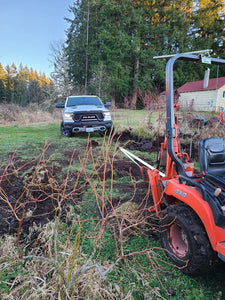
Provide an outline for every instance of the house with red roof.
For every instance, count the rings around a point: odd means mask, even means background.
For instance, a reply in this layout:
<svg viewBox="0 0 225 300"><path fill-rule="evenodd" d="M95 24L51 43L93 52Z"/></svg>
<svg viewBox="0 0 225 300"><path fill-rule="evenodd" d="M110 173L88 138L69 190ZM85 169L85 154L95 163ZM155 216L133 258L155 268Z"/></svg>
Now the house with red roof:
<svg viewBox="0 0 225 300"><path fill-rule="evenodd" d="M220 111L221 109L225 109L225 77L209 79L209 71L205 76L204 80L189 82L185 83L184 85L177 89L178 95L179 95L178 102L179 107L185 109L190 109L196 111Z"/></svg>

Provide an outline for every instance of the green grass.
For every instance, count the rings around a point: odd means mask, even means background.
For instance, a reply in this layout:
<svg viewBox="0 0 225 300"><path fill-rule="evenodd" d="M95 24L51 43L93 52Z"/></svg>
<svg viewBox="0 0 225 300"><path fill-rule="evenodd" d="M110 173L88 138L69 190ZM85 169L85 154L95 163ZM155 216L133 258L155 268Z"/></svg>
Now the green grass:
<svg viewBox="0 0 225 300"><path fill-rule="evenodd" d="M153 123L158 119L159 113L158 111L138 110L117 109L117 110L111 112L113 121L116 127L119 123L119 125L128 127L137 128L135 129L140 128L140 131L144 131L145 135L146 133L143 128L143 125L148 125L149 123Z"/></svg>
<svg viewBox="0 0 225 300"><path fill-rule="evenodd" d="M59 129L59 125L57 124L51 125L47 125L39 124L41 125L20 126L5 126L1 127L0 141L5 141L7 140L10 144L15 145L17 145L25 140L29 139L30 141L31 142L35 140L40 141L47 140L45 139L51 138L50 139L59 137L60 136Z"/></svg>
<svg viewBox="0 0 225 300"><path fill-rule="evenodd" d="M62 137L60 133L59 124L55 124L51 125L45 125L15 126L10 127L6 126L1 127L0 138L0 164L7 160L9 154L16 152L16 156L23 160L36 158L42 151L45 143L52 144L52 152L54 160L63 159L62 154L63 151L72 151L75 149L79 152L84 152L87 142L87 134L80 134L75 137L68 138ZM93 134L91 138L101 141L103 139L97 134Z"/></svg>
<svg viewBox="0 0 225 300"><path fill-rule="evenodd" d="M17 126L9 127L7 126L1 127L0 140L0 145L1 159L8 154L17 151L17 153L23 156L24 159L26 156L29 158L35 157L43 148L46 141L51 142L57 139L61 138L59 134L58 124L52 125L47 125L31 126Z"/></svg>
<svg viewBox="0 0 225 300"><path fill-rule="evenodd" d="M70 150L74 148L79 149L79 145L83 145L87 139L87 134L80 134L68 139L61 136L59 127L60 127L59 122L51 125L44 125L44 124L24 126L2 126L0 134L0 151L1 155L0 160L1 164L7 155L16 151L22 159L28 159L35 158L43 148L45 143L55 143L63 150L65 145ZM143 134L145 138L149 137L148 130L145 126L143 130L143 124L147 125L148 121L149 111L118 110L112 113L112 114L115 125L121 127L126 126L135 128L133 133L139 136ZM90 136L94 139L102 140L97 133ZM157 117L157 112L154 112L153 117L150 119L154 121Z"/></svg>

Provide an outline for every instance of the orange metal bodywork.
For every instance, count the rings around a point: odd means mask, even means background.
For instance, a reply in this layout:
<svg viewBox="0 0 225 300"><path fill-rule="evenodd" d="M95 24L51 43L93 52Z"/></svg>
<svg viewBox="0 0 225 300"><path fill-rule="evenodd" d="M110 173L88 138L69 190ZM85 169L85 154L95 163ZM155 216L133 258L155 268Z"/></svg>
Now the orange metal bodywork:
<svg viewBox="0 0 225 300"><path fill-rule="evenodd" d="M225 120L223 119L223 115L221 111L220 112L219 110L218 115L217 117L220 123L225 123Z"/></svg>
<svg viewBox="0 0 225 300"><path fill-rule="evenodd" d="M219 65L225 65L225 60L217 58L209 58L207 62L203 60L203 56L192 53L179 53L169 59L166 65L166 135L164 141L161 145L161 150L158 159L166 169L164 178L156 168L155 170L147 169L146 171L149 182L150 180L152 194L154 205L148 209L150 211L154 211L159 218L162 212L167 206L182 202L186 204L192 208L200 218L209 238L212 247L219 255L221 259L225 261L225 230L223 222L225 216L221 213L222 218L219 222L214 220L214 214L216 219L215 210L213 215L212 207L212 202L208 203L204 197L206 198L204 191L204 183L201 177L193 176L194 166L189 160L188 154L181 152L179 145L178 122L178 118L176 114L177 105L174 102L173 70L175 62L180 59L189 61L207 63ZM218 117L219 120L222 124L224 121L221 113L219 112ZM202 189L202 194L197 188L197 186ZM214 191L210 190L210 198ZM225 204L221 210L221 212L225 210ZM165 56L160 57L165 59ZM215 192L213 197L216 197ZM213 204L217 205L215 201Z"/></svg>
<svg viewBox="0 0 225 300"><path fill-rule="evenodd" d="M215 225L214 218L211 209L206 201L202 199L201 193L194 187L189 186L185 184L180 184L178 180L173 179L168 181L164 192L168 198L173 197L185 203L189 206L194 210L201 220L205 228L207 233L213 249L218 252L220 248L220 253L225 256L225 247L220 247L220 244L220 243L225 241L225 229L222 228Z"/></svg>
<svg viewBox="0 0 225 300"><path fill-rule="evenodd" d="M166 172L165 177L161 177L158 170L152 170L148 169L146 170L150 184L154 205L148 209L155 212L157 217L160 217L160 212L164 209L166 204L168 205L180 202L186 203L189 206L194 210L201 220L208 235L213 250L225 256L225 229L219 227L215 224L213 215L209 205L202 197L201 193L195 187L179 182L179 175L175 172L174 163L166 150ZM193 175L193 165L190 164L188 154L180 152L180 149L178 141L178 119L176 115L175 122L176 136L174 139L174 148L176 155L180 158L184 158L186 162L185 167L185 171L192 175ZM167 139L166 136L164 141L161 145L161 150L158 159L162 158L162 154L167 148ZM201 177L195 180L200 181Z"/></svg>
<svg viewBox="0 0 225 300"><path fill-rule="evenodd" d="M154 206L150 207L148 211L154 211L157 217L160 217L160 213L164 204L163 198L164 196L168 204L173 204L180 201L187 204L189 206L194 210L201 220L204 226L209 238L212 247L215 251L220 253L225 257L225 247L220 243L225 241L225 229L219 227L215 224L213 215L208 203L203 199L201 194L195 187L189 186L185 184L180 184L177 178L171 178L165 177L161 178L157 170L149 170L147 171L150 182ZM165 188L163 192L164 181L165 183Z"/></svg>

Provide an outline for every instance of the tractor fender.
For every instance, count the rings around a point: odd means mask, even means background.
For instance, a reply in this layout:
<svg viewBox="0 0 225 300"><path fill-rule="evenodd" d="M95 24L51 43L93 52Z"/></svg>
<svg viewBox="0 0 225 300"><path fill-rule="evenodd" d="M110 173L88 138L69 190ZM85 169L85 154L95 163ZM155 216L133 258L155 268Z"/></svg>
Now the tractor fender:
<svg viewBox="0 0 225 300"><path fill-rule="evenodd" d="M178 200L186 204L192 208L198 216L202 222L204 226L213 249L217 252L218 244L225 241L225 229L218 226L215 223L212 211L208 203L203 199L201 194L196 187L190 186L183 184L179 183L179 181L175 179L172 179L168 181L164 191L167 199L168 203L175 204ZM225 255L225 247L224 249L222 254Z"/></svg>

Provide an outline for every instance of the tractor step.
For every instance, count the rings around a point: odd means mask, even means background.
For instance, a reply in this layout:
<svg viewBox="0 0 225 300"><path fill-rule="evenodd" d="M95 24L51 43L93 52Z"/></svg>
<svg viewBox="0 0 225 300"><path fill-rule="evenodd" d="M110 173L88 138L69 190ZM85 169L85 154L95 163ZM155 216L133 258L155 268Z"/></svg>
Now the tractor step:
<svg viewBox="0 0 225 300"><path fill-rule="evenodd" d="M217 245L220 246L216 248L221 252L218 252L218 256L221 260L225 262L225 253L224 255L225 249L225 242L221 242ZM220 253L223 252L223 254Z"/></svg>

